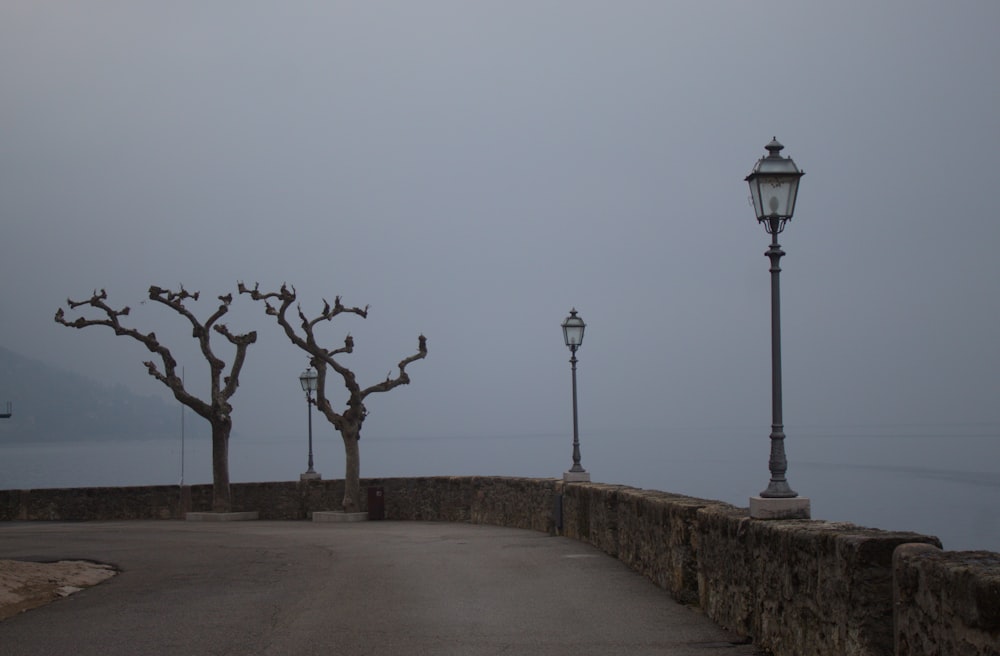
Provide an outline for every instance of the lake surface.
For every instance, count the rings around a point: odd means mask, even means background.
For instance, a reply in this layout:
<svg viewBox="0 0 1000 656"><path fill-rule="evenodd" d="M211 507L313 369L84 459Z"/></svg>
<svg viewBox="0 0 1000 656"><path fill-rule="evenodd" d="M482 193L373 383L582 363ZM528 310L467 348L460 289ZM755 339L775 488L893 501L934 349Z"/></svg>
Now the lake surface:
<svg viewBox="0 0 1000 656"><path fill-rule="evenodd" d="M793 489L811 500L813 518L846 522L890 530L908 530L938 536L947 550L1000 549L1000 461L995 454L1000 438L978 433L948 438L932 435L843 435L835 437L807 433L787 442L789 462L788 479ZM582 463L595 480L725 501L743 507L769 483L767 436L744 437L731 429L714 429L660 437L639 433L617 435L613 440L581 437ZM179 484L209 483L211 479L209 440L185 439L182 473L181 440L26 444L0 444L0 489ZM559 435L492 436L411 437L366 437L361 441L362 475L373 477L455 475L494 475L559 478L572 464L571 438ZM307 463L307 442L304 436L264 439L233 437L230 444L230 469L233 482L297 480ZM343 447L338 436L314 438L315 469L328 479L343 477Z"/></svg>

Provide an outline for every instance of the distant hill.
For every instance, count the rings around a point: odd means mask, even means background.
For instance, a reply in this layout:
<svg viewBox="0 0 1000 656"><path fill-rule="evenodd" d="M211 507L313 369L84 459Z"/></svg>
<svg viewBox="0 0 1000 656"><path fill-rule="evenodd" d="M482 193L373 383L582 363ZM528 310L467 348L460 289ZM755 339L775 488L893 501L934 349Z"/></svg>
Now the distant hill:
<svg viewBox="0 0 1000 656"><path fill-rule="evenodd" d="M8 443L104 440L126 440L171 438L179 435L181 406L156 397L136 395L121 385L110 385L21 356L0 346L0 410L5 410L7 400L13 403L13 417L0 420L0 441ZM197 424L205 423L189 411L186 428L190 436L192 427L201 436L206 430Z"/></svg>

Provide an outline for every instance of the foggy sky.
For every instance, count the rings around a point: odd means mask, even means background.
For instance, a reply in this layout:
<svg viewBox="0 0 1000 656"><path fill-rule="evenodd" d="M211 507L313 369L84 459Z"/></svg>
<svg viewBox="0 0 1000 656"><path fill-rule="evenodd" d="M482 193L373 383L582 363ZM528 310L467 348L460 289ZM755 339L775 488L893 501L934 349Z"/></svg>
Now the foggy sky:
<svg viewBox="0 0 1000 656"><path fill-rule="evenodd" d="M846 432L997 436L988 452L1000 452L1000 349L997 338L1000 225L994 188L1000 144L1000 5L994 2L919 3L653 2L89 2L8 0L0 6L0 340L11 350L146 394L167 395L142 367L147 351L102 329L70 330L51 320L59 305L105 287L112 305L131 305L130 325L155 332L174 349L191 382L206 375L187 326L169 311L143 302L150 284L201 291L208 300L235 290L237 282L295 286L308 315L339 294L347 305L372 306L368 320L348 317L321 331L335 348L350 331L357 350L345 360L368 385L379 381L427 335L429 356L409 367L412 385L369 398L365 438L571 435L569 356L558 326L574 306L589 326L579 356L580 422L585 464L595 476L677 456L717 428L737 432L754 445L761 488L766 481L770 412L769 237L756 223L743 179L775 135L805 173L795 217L781 236L785 427L791 461L838 449L829 438ZM302 435L304 406L297 378L307 361L249 298L240 297L226 322L235 331L259 330L234 401L235 435ZM871 457L919 464L920 454L882 454L875 439ZM570 465L568 440L549 467L555 477ZM206 300L192 307L204 318L216 307ZM221 339L216 352L228 362L233 354Z"/></svg>

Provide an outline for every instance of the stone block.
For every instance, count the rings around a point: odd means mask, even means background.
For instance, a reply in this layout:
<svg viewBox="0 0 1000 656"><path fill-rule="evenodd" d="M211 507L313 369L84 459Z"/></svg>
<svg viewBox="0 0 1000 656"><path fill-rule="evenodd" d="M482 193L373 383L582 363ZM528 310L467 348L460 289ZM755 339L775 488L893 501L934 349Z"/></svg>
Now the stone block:
<svg viewBox="0 0 1000 656"><path fill-rule="evenodd" d="M810 499L804 497L784 498L765 498L757 496L750 498L750 517L754 519L768 519L772 520L793 519L811 519Z"/></svg>
<svg viewBox="0 0 1000 656"><path fill-rule="evenodd" d="M897 547L893 555L894 593L894 635L896 656L922 656L926 654L960 654L964 656L995 656L1000 653L1000 554L983 551L947 552L928 544L904 544Z"/></svg>
<svg viewBox="0 0 1000 656"><path fill-rule="evenodd" d="M340 523L368 521L368 512L347 513L342 511L316 511L312 513L312 522L331 522Z"/></svg>
<svg viewBox="0 0 1000 656"><path fill-rule="evenodd" d="M245 511L243 512L187 512L184 518L188 521L219 522L238 521L252 521L260 519L258 511Z"/></svg>

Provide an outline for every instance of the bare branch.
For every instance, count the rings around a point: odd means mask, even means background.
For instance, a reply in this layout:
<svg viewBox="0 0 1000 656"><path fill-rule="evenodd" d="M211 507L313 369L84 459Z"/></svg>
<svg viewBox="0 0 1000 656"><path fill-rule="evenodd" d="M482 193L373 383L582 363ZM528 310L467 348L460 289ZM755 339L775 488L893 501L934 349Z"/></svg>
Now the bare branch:
<svg viewBox="0 0 1000 656"><path fill-rule="evenodd" d="M342 354L352 354L355 342L350 334L346 336L342 347L330 350L319 345L315 337L315 328L319 323L331 321L340 314L354 314L366 319L369 307L346 307L338 294L332 305L324 298L321 313L311 318L305 314L300 305L296 306L301 332L296 330L288 319L287 310L297 299L295 291L284 284L278 292L262 293L256 283L252 290L239 282L239 293L249 294L254 300L265 301L266 314L274 316L292 343L308 353L319 374L317 382L317 405L328 417L332 423L339 424L348 416L361 423L367 414L363 404L364 397L372 393L386 391L410 382L406 369L407 365L427 356L426 339L422 334L418 342L418 352L400 362L398 375L393 379L389 374L385 381L362 390L357 381L355 373L340 363L336 357ZM340 375L349 393L348 408L343 414L334 413L326 399L325 380L325 367L320 365L328 366ZM273 299L281 304L276 308L270 304Z"/></svg>
<svg viewBox="0 0 1000 656"><path fill-rule="evenodd" d="M212 399L206 402L191 395L186 391L176 371L177 363L168 348L162 345L154 332L143 333L134 328L123 326L119 317L127 316L130 311L128 307L117 310L108 305L106 290L94 291L90 299L78 301L67 299L67 304L72 310L88 306L97 310L101 318L87 318L83 316L69 322L62 307L56 310L55 321L60 324L79 329L90 326L101 325L109 327L118 335L128 336L143 344L149 351L158 355L162 363L162 371L152 360L144 363L149 374L171 389L178 400L206 418L225 406L238 385L238 375L243 363L248 346L256 341L256 333L252 332L245 335L235 335L224 325L212 326L216 321L227 313L232 300L232 294L218 297L221 303L217 310L204 322L199 321L185 305L186 300L198 301L200 292L189 292L181 286L178 292L153 285L148 290L149 298L170 308L187 319L192 327L192 336L198 340L203 354L210 365L213 374ZM228 339L236 348L236 355L232 369L223 388L218 381L226 364L212 353L210 341L210 327Z"/></svg>
<svg viewBox="0 0 1000 656"><path fill-rule="evenodd" d="M90 306L103 313L105 318L86 318L82 316L72 321L68 321L62 308L58 309L55 316L56 322L69 327L80 329L90 326L102 325L111 328L118 336L129 336L144 345L149 351L158 355L163 363L164 372L160 371L152 361L144 363L149 374L170 388L178 400L202 416L208 416L210 409L209 405L187 393L175 371L177 364L169 349L160 343L154 332L143 333L133 328L125 327L120 323L119 318L127 315L130 310L126 307L120 310L113 309L106 303L107 293L103 289L99 292L95 291L90 299L83 301L67 300L67 305L72 309Z"/></svg>
<svg viewBox="0 0 1000 656"><path fill-rule="evenodd" d="M385 392L404 384L409 384L410 380L408 375L405 370L408 365L418 360L425 358L427 353L426 337L421 334L418 338L418 351L417 353L402 360L398 365L399 373L396 378L391 378L387 375L386 380L376 385L371 386L362 391L362 399L373 393Z"/></svg>

